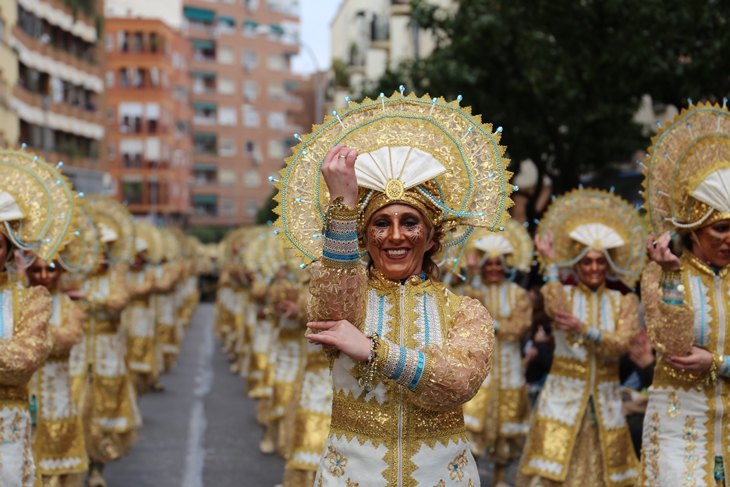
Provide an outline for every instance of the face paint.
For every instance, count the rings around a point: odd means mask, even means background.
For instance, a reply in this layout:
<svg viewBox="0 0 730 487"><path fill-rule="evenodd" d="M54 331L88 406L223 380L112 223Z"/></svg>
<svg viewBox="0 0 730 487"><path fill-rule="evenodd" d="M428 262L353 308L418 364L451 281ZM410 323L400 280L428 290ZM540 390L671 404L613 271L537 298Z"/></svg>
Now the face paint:
<svg viewBox="0 0 730 487"><path fill-rule="evenodd" d="M730 220L721 220L706 227L701 228L694 233L696 237L693 241L692 252L701 260L707 263L721 268L730 265Z"/></svg>

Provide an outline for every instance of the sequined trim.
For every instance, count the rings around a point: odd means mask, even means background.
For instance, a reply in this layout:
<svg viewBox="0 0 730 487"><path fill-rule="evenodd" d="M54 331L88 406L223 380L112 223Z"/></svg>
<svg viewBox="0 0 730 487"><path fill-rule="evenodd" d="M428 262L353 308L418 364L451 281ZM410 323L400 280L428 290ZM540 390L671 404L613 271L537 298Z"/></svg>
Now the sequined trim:
<svg viewBox="0 0 730 487"><path fill-rule="evenodd" d="M402 347L395 346L395 344L389 344L387 355L382 371L385 376L412 390L416 388L423 374L426 358L424 353Z"/></svg>
<svg viewBox="0 0 730 487"><path fill-rule="evenodd" d="M658 412L654 412L652 415L648 433L649 443L649 448L643 451L644 457L648 468L647 483L647 487L658 487L661 485L661 481L659 468L660 444L658 439L661 432L659 416Z"/></svg>
<svg viewBox="0 0 730 487"><path fill-rule="evenodd" d="M359 252L357 236L357 225L355 220L332 220L328 222L324 237L323 261L333 267L349 266L359 261Z"/></svg>
<svg viewBox="0 0 730 487"><path fill-rule="evenodd" d="M694 473L697 468L702 457L697 455L695 451L696 447L695 441L698 434L697 430L694 426L695 422L695 418L687 415L683 429L685 444L685 450L684 454L685 468L684 474L682 480L682 485L686 487L695 487L697 483Z"/></svg>

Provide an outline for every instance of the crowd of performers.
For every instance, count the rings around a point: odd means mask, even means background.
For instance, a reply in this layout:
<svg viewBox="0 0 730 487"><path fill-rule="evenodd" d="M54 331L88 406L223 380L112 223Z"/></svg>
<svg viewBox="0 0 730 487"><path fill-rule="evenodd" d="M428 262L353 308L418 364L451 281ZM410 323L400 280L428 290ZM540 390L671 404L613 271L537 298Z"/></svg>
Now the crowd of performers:
<svg viewBox="0 0 730 487"><path fill-rule="evenodd" d="M730 449L730 338L725 338L730 320L730 113L724 105L693 105L659 130L643 162L645 204L638 209L611 191L580 188L554 199L532 232L506 215L514 192L499 141L501 133L452 101L397 95L350 105L300 140L276 184L279 219L275 225L237 229L224 240L214 328L249 396L258 400L257 418L262 427L261 452L286 458L283 487L358 486L480 486L476 462L494 462L494 485L508 486L505 471L510 462L518 462L516 484L521 487L574 486L725 486ZM540 286L527 285L536 272L541 273Z"/></svg>
<svg viewBox="0 0 730 487"><path fill-rule="evenodd" d="M24 150L0 150L0 485L11 487L83 487L104 487L103 466L122 457L133 445L143 421L137 406L138 396L148 391L163 391L159 377L175 363L183 335L198 304L197 277L210 263L204 247L175 228L158 228L145 221L136 221L125 206L106 196L75 193L62 173L60 164L54 167Z"/></svg>

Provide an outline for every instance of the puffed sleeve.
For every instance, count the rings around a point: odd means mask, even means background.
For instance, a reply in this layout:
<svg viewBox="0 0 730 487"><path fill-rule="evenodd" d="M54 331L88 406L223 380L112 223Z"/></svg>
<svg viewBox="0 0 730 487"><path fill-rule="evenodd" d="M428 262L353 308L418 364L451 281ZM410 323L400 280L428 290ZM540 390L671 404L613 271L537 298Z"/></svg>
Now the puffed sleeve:
<svg viewBox="0 0 730 487"><path fill-rule="evenodd" d="M38 286L24 290L13 290L15 301L19 309L13 311L17 321L14 325L14 332L11 339L0 339L0 381L3 385L18 386L25 385L37 369L45 361L51 350L53 345L49 327L53 304L51 296L45 288Z"/></svg>
<svg viewBox="0 0 730 487"><path fill-rule="evenodd" d="M647 329L647 334L657 353L667 356L681 356L687 354L694 342L694 332L693 328L694 314L691 304L685 301L681 304L671 304L665 301L660 285L661 277L661 268L656 262L651 262L645 268L642 277L641 285L644 310L644 317Z"/></svg>
<svg viewBox="0 0 730 487"><path fill-rule="evenodd" d="M558 312L570 312L570 308L567 294L563 286L559 280L553 280L542 285L541 292L544 296L545 312L549 318L554 318Z"/></svg>
<svg viewBox="0 0 730 487"><path fill-rule="evenodd" d="M80 341L83 335L83 322L85 315L83 308L80 303L72 301L69 297L62 295L59 297L64 300L62 305L63 311L62 322L60 326L50 326L53 342L53 347L52 354L56 355L68 353L74 345Z"/></svg>
<svg viewBox="0 0 730 487"><path fill-rule="evenodd" d="M150 293L153 289L155 284L154 274L151 270L139 271L143 273L143 278L141 282L139 280L139 273L133 272L131 278L127 280L128 291L130 295L130 298L142 297Z"/></svg>
<svg viewBox="0 0 730 487"><path fill-rule="evenodd" d="M639 301L636 294L631 293L621 296L620 301L619 313L615 322L615 330L612 332L602 331L596 347L596 353L600 356L607 358L615 358L628 353L631 343L638 333L640 329L639 314Z"/></svg>
<svg viewBox="0 0 730 487"><path fill-rule="evenodd" d="M428 345L418 351L401 347L386 339L380 340L375 366L377 371L410 390L409 399L420 407L435 411L452 409L468 401L476 394L491 368L491 361L494 342L494 332L493 321L485 307L475 299L464 297L453 316L452 326L449 330L446 342L442 345Z"/></svg>
<svg viewBox="0 0 730 487"><path fill-rule="evenodd" d="M92 293L85 298L90 302L102 306L112 313L120 313L127 306L129 299L129 294L127 289L126 276L126 266L120 264L109 272L109 293Z"/></svg>
<svg viewBox="0 0 730 487"><path fill-rule="evenodd" d="M510 342L519 341L529 328L532 322L532 304L526 290L516 285L512 285L515 297L510 316L508 319L501 319L499 328L496 332L498 339Z"/></svg>

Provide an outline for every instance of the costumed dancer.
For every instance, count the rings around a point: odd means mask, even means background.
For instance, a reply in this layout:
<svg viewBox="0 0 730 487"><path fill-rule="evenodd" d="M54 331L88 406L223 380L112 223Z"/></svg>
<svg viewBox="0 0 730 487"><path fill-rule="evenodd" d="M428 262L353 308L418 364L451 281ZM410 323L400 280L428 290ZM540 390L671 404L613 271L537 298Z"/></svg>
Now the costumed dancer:
<svg viewBox="0 0 730 487"><path fill-rule="evenodd" d="M28 384L32 376L42 365L52 350L53 344L49 322L53 313L53 301L47 289L41 286L27 288L9 279L8 264L12 264L16 250L32 251L44 260L53 261L63 247L74 214L75 196L58 171L38 158L22 151L0 150L0 304L2 308L0 315L0 451L2 455L0 466L0 485L11 487L33 487L38 480L31 439L31 421Z"/></svg>
<svg viewBox="0 0 730 487"><path fill-rule="evenodd" d="M481 482L466 436L462 405L475 395L489 370L494 337L493 323L486 309L477 300L452 294L438 279L437 259L446 235L459 223L499 229L511 204L504 149L498 143L501 134L460 108L457 102L397 95L350 104L348 109L326 119L315 135L301 138L278 183L282 234L311 264L309 342L321 344L332 361L333 399L330 431L315 479L317 486L477 486ZM360 262L361 249L370 257L367 270Z"/></svg>
<svg viewBox="0 0 730 487"><path fill-rule="evenodd" d="M152 388L154 390L159 389L159 366L156 354L156 337L154 308L152 304L152 295L155 288L155 280L156 266L162 258L162 240L158 230L150 222L140 221L136 223L135 255L126 277L126 283L130 300L121 317L123 329L127 332L127 361L132 374L137 394L140 395Z"/></svg>
<svg viewBox="0 0 730 487"><path fill-rule="evenodd" d="M127 452L136 438L136 432L141 423L134 388L126 362L126 341L121 324L121 313L128 304L129 296L126 285L126 276L128 265L135 252L135 230L133 217L121 203L101 195L86 196L85 201L98 224L100 239L104 246L101 259L94 273L85 279L82 286L86 314L85 327L85 340L76 347L85 346L84 352L75 354L77 358L82 360L88 373L83 408L87 452L91 463L87 482L90 487L106 487L102 472L106 464L119 458Z"/></svg>
<svg viewBox="0 0 730 487"><path fill-rule="evenodd" d="M520 464L517 486L633 486L638 476L638 464L623 411L619 375L619 358L628 352L632 340L639 332L639 301L634 293L623 294L606 286L609 279L617 279L630 288L639 278L645 261L645 236L638 214L627 202L612 193L598 190L580 189L561 196L552 203L541 222L535 244L545 267L546 284L542 288L547 313L555 322L555 351L551 369L540 395ZM577 275L577 285L563 285L560 279L560 270Z"/></svg>
<svg viewBox="0 0 730 487"><path fill-rule="evenodd" d="M644 422L641 475L638 486L728 486L727 469L730 459L730 401L730 336L730 191L730 113L725 105L697 104L685 109L657 133L644 161L646 209L657 237L650 236L647 247L651 260L642 278L642 293L648 336L658 354ZM670 240L679 233L684 249L679 259L669 250Z"/></svg>
<svg viewBox="0 0 730 487"><path fill-rule="evenodd" d="M177 246L174 238L167 230L160 230L162 235L164 252L162 262L157 266L155 278L155 306L157 339L162 361L160 368L161 373L167 371L172 367L179 352L178 327L175 305L175 285L181 273L181 267L177 261Z"/></svg>
<svg viewBox="0 0 730 487"><path fill-rule="evenodd" d="M474 398L464 405L464 414L473 454L478 458L487 451L495 464L494 484L498 487L506 486L506 467L519 456L528 430L530 407L522 363L520 340L531 325L532 313L531 301L526 291L512 281L518 272L529 272L533 258L533 245L531 237L523 226L514 220L508 220L504 225L506 231L495 233L480 229L474 232L469 240L466 258L469 265L470 275L466 285L465 294L480 300L493 316L496 335L493 368Z"/></svg>

